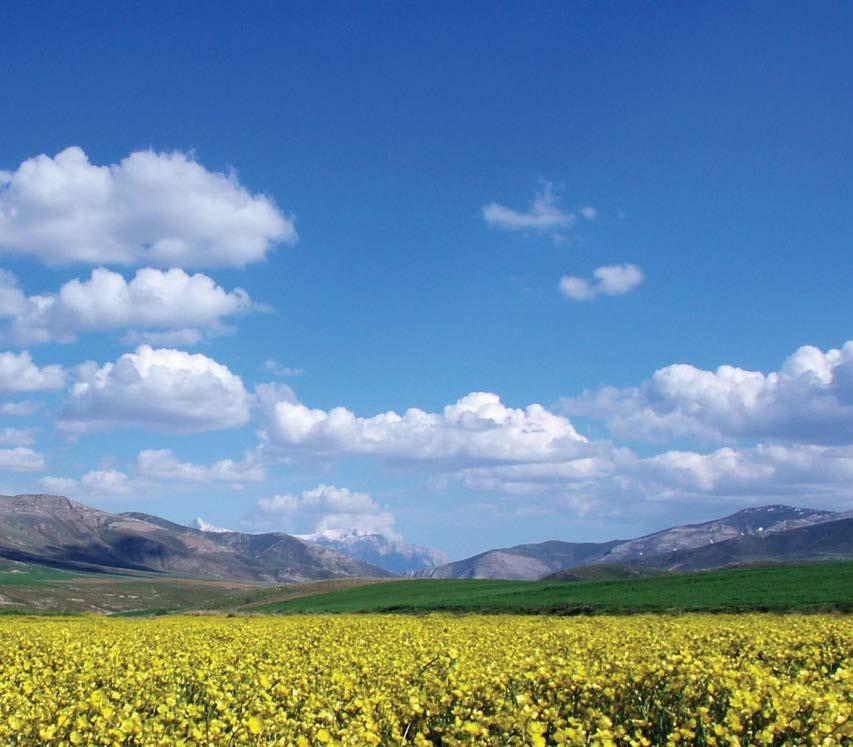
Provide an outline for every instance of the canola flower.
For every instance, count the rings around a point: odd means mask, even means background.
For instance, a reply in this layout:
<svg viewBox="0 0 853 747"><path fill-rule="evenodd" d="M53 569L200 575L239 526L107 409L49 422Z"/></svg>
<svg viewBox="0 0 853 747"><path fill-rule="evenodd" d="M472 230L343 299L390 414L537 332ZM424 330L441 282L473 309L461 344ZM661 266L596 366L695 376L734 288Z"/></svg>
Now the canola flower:
<svg viewBox="0 0 853 747"><path fill-rule="evenodd" d="M97 618L0 620L0 743L12 745L438 745L841 745L853 743L850 725L853 678L849 666L853 619L840 616L716 616L706 615L581 618L435 615L420 617L395 616L191 617L131 620Z"/></svg>

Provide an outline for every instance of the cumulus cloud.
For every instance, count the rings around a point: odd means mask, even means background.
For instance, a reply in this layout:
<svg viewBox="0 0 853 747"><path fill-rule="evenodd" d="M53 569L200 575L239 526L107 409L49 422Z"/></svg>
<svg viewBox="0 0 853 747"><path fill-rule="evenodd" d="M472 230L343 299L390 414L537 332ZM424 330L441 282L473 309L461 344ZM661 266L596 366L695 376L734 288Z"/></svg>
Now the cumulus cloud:
<svg viewBox="0 0 853 747"><path fill-rule="evenodd" d="M43 456L29 448L23 447L17 447L9 449L0 449L0 471L21 472L30 472L41 471L45 469L45 462Z"/></svg>
<svg viewBox="0 0 853 747"><path fill-rule="evenodd" d="M222 429L244 425L248 421L250 398L241 380L224 365L202 354L192 354L172 349L156 349L143 345L133 353L124 354L115 362L99 366L93 362L79 367L76 380L59 418L58 426L69 433L76 434L118 426L138 426L158 430L185 433Z"/></svg>
<svg viewBox="0 0 853 747"><path fill-rule="evenodd" d="M270 454L324 457L360 456L439 473L445 483L458 482L471 491L524 498L526 511L550 510L581 515L637 515L668 503L703 506L710 512L722 507L770 501L850 509L849 485L853 476L853 341L836 350L798 349L776 372L762 373L725 366L711 372L680 364L663 368L638 388L601 390L563 401L556 412L535 404L519 410L505 406L495 394L473 393L434 413L417 409L363 417L342 406L329 410L313 409L299 402L289 388L279 393L273 385L259 399L269 415L262 448ZM673 437L722 439L728 444L708 451L669 447L659 453L635 452L621 441ZM603 419L618 441L589 441L560 413ZM265 508L295 511L302 504L293 496L280 496Z"/></svg>
<svg viewBox="0 0 853 747"><path fill-rule="evenodd" d="M33 431L29 429L21 429L10 427L4 427L0 429L0 445L5 446L28 446L34 443Z"/></svg>
<svg viewBox="0 0 853 747"><path fill-rule="evenodd" d="M31 256L53 266L73 263L200 267L241 266L263 259L276 243L297 240L292 218L284 216L269 197L250 193L233 175L208 171L188 153L135 151L115 165L93 165L80 147L68 147L53 158L43 154L25 161L14 171L0 171L0 251Z"/></svg>
<svg viewBox="0 0 853 747"><path fill-rule="evenodd" d="M532 495L557 491L562 492L589 489L594 492L597 485L614 474L626 455L623 450L613 449L609 444L597 444L592 446L589 454L559 461L506 465L496 465L469 467L459 472L458 476L466 487L483 492L497 491L516 495Z"/></svg>
<svg viewBox="0 0 853 747"><path fill-rule="evenodd" d="M281 450L323 456L354 454L377 456L393 461L429 463L435 466L453 467L486 462L520 462L543 461L574 453L586 441L565 417L552 413L539 404L530 404L524 410L504 406L497 394L479 392L469 394L435 414L412 408L401 414L388 412L370 417L360 417L342 406L328 411L309 408L298 402L287 400L268 403L269 415L266 435L267 445Z"/></svg>
<svg viewBox="0 0 853 747"><path fill-rule="evenodd" d="M316 532L334 529L354 529L396 536L394 528L395 520L393 514L382 509L369 494L350 490L332 485L321 484L314 488L297 494L282 494L260 499L256 504L263 515L281 518L290 525L313 526Z"/></svg>
<svg viewBox="0 0 853 747"><path fill-rule="evenodd" d="M546 181L542 183L542 188L536 195L529 208L525 211L516 210L493 201L482 207L482 216L486 223L495 228L510 231L530 231L547 234L558 240L564 237L561 232L570 227L577 221L579 215L587 220L593 220L597 215L597 210L588 206L580 208L577 213L567 211L560 207L558 197L551 182Z"/></svg>
<svg viewBox="0 0 853 747"><path fill-rule="evenodd" d="M711 372L685 364L676 364L660 369L638 387L623 389L608 387L561 401L562 412L603 419L613 434L622 439L652 439L670 436L688 436L725 441L743 438L767 438L803 443L826 444L853 444L853 341L848 341L841 348L824 351L812 346L803 346L785 360L778 371L765 373L724 365Z"/></svg>
<svg viewBox="0 0 853 747"><path fill-rule="evenodd" d="M305 369L285 366L273 359L267 359L263 365L263 369L274 376L279 377L294 377L303 375Z"/></svg>
<svg viewBox="0 0 853 747"><path fill-rule="evenodd" d="M629 483L639 492L655 500L684 500L712 497L730 499L793 500L797 502L820 502L842 506L850 503L849 486L853 477L853 446L839 446L760 444L755 447L740 448L724 447L708 453L673 450L637 461L633 470L627 470Z"/></svg>
<svg viewBox="0 0 853 747"><path fill-rule="evenodd" d="M80 481L81 489L86 493L104 496L117 496L126 495L131 492L131 486L128 477L125 473L111 469L92 470L83 475Z"/></svg>
<svg viewBox="0 0 853 747"><path fill-rule="evenodd" d="M72 478L49 476L45 476L39 480L39 484L43 490L50 494L66 496L75 496L79 491L79 485L78 481Z"/></svg>
<svg viewBox="0 0 853 747"><path fill-rule="evenodd" d="M853 475L853 446L840 446L759 444L753 447L725 447L709 452L673 450L643 458L624 448L602 448L595 457L540 464L502 465L467 469L458 474L463 485L476 491L520 497L542 504L571 509L580 515L592 511L636 515L655 505L670 504L692 505L694 510L704 505L711 512L718 506L784 502L821 507L852 508L849 489Z"/></svg>
<svg viewBox="0 0 853 747"><path fill-rule="evenodd" d="M638 453L617 441L588 441L567 418L536 404L519 410L505 406L495 394L473 393L435 413L416 409L362 417L345 408L313 409L299 402L288 388L280 399L274 386L261 399L269 417L262 447L276 454L325 457L362 456L440 473L443 481L457 481L472 491L525 498L525 511L551 510L579 515L636 515L668 503L694 504L713 512L722 505L776 502L850 508L849 486L853 475L853 431L851 427L853 342L837 350L799 349L775 373L763 374L724 366L712 373L681 364L662 369L640 387L626 390L607 389L562 402L566 414L603 418L617 438L633 440L654 436L699 436L731 441L726 446L708 451L669 448L656 454ZM268 499L264 510L297 511L302 505L298 497L287 495Z"/></svg>
<svg viewBox="0 0 853 747"><path fill-rule="evenodd" d="M240 287L227 292L206 275L198 273L191 275L180 269L161 270L149 268L140 269L129 282L119 273L97 267L86 280L74 279L64 284L57 293L26 296L11 273L0 273L0 316L10 319L8 334L18 343L27 344L54 341L66 343L75 341L79 335L89 332L131 329L127 340L166 340L187 344L198 342L205 332L212 335L224 329L223 319L251 310L254 306L248 294ZM138 330L166 330L156 332Z"/></svg>
<svg viewBox="0 0 853 747"><path fill-rule="evenodd" d="M0 391L9 392L28 392L63 388L65 384L65 373L60 365L49 365L39 368L32 360L31 355L27 350L19 353L7 352L0 353Z"/></svg>
<svg viewBox="0 0 853 747"><path fill-rule="evenodd" d="M130 330L121 337L120 342L124 345L130 346L149 345L153 347L191 347L199 344L204 337L204 333L199 328L183 328L174 330L158 331ZM231 333L232 328L220 325L216 325L215 329L211 330L208 334Z"/></svg>
<svg viewBox="0 0 853 747"><path fill-rule="evenodd" d="M174 480L197 483L218 482L240 483L245 482L257 482L265 479L265 469L248 456L240 462L229 459L219 460L208 465L180 462L168 448L158 450L143 450L137 455L136 470L141 477L152 480Z"/></svg>
<svg viewBox="0 0 853 747"><path fill-rule="evenodd" d="M214 533L219 534L232 532L233 530L217 526L208 522L201 517L197 517L191 526L204 532Z"/></svg>
<svg viewBox="0 0 853 747"><path fill-rule="evenodd" d="M92 495L100 497L116 497L128 495L132 492L132 485L127 475L120 471L112 469L99 469L87 471L79 480L65 477L46 476L39 481L41 487L50 493L69 496L81 496Z"/></svg>
<svg viewBox="0 0 853 747"><path fill-rule="evenodd" d="M0 415L16 417L23 417L31 415L38 411L42 403L26 400L14 402L7 402L0 404Z"/></svg>
<svg viewBox="0 0 853 747"><path fill-rule="evenodd" d="M623 264L598 267L593 272L593 280L572 276L564 276L560 279L559 288L563 295L575 301L591 300L602 295L623 295L638 287L644 280L644 273L635 264Z"/></svg>

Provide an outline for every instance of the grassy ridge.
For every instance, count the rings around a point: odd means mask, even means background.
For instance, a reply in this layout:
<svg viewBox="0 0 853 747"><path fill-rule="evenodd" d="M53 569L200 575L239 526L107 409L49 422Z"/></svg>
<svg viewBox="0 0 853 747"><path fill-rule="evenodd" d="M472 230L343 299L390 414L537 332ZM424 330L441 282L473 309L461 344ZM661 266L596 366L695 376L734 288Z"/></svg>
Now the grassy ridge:
<svg viewBox="0 0 853 747"><path fill-rule="evenodd" d="M0 560L0 614L64 614L86 612L109 613L135 612L142 614L217 606L223 599L233 599L237 593L254 587L243 583L183 578L142 572L93 573L66 570L30 563Z"/></svg>
<svg viewBox="0 0 853 747"><path fill-rule="evenodd" d="M831 562L772 567L749 568L609 581L557 581L409 580L365 586L278 602L253 606L252 611L278 613L303 612L378 612L401 611L421 612L444 610L463 612L486 611L511 612L562 612L585 611L616 612L678 610L741 610L756 609L778 611L821 609L853 610L853 562Z"/></svg>
<svg viewBox="0 0 853 747"><path fill-rule="evenodd" d="M77 574L45 566L9 561L0 561L0 586L20 586L26 584L42 584L57 581L64 581L73 580Z"/></svg>

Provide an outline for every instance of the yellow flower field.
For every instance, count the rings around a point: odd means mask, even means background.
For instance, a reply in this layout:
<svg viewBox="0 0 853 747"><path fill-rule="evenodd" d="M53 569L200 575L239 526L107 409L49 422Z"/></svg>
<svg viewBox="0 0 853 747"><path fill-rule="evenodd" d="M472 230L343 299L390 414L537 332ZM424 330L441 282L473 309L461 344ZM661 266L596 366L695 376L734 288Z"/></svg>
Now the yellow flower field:
<svg viewBox="0 0 853 747"><path fill-rule="evenodd" d="M64 619L5 619L0 622L0 743L187 745L266 744L298 745L471 744L544 745L548 744L637 745L662 744L849 744L853 680L848 661L853 633L853 620L845 616L652 616L578 618L432 615L421 617L395 616L191 617L131 620L92 618Z"/></svg>

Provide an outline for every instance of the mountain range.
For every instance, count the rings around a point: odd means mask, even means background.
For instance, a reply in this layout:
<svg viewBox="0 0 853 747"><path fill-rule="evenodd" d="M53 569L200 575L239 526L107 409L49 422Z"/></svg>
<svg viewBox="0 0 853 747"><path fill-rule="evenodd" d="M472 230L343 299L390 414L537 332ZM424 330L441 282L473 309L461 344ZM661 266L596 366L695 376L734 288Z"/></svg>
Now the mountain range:
<svg viewBox="0 0 853 747"><path fill-rule="evenodd" d="M599 575L597 568L634 568L627 574L661 571L692 571L745 563L844 558L853 558L853 512L842 513L777 505L746 509L713 521L674 527L634 539L591 543L552 541L495 549L449 564L439 552L359 530L331 530L297 537L277 532L252 534L225 530L197 519L197 527L181 525L153 515L136 512L114 514L101 511L59 495L27 494L0 497L0 558L71 569L100 571L135 570L204 578L272 583L285 583L337 578L412 575L428 578L472 578L532 580L552 576L577 579L589 574L570 570L587 568Z"/></svg>
<svg viewBox="0 0 853 747"><path fill-rule="evenodd" d="M344 530L338 529L329 529L316 533L296 536L301 540L331 548L345 555L382 568L397 575L406 575L446 564L449 560L443 553L429 548L405 543L378 533L373 533L355 529Z"/></svg>
<svg viewBox="0 0 853 747"><path fill-rule="evenodd" d="M136 512L113 514L101 511L61 496L37 495L0 496L0 557L73 569L122 569L157 572L196 577L277 583L356 576L389 576L385 570L343 555L330 548L305 542L283 533L250 534L235 532L207 532L174 523L156 516Z"/></svg>
<svg viewBox="0 0 853 747"><path fill-rule="evenodd" d="M853 557L853 512L843 513L776 505L745 509L723 518L701 523L674 527L638 538L597 543L577 543L553 541L490 550L471 557L421 572L420 577L437 578L470 578L531 580L546 577L561 570L598 564L620 564L679 571L710 569L739 563L805 560Z"/></svg>

